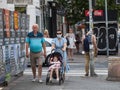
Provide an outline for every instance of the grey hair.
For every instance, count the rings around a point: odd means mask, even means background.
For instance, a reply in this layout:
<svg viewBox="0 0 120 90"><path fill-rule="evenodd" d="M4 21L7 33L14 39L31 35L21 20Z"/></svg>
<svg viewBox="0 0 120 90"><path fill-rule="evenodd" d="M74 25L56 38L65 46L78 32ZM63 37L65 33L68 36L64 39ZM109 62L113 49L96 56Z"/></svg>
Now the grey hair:
<svg viewBox="0 0 120 90"><path fill-rule="evenodd" d="M33 27L37 26L36 27L38 28L39 27L38 24L33 24L32 28Z"/></svg>

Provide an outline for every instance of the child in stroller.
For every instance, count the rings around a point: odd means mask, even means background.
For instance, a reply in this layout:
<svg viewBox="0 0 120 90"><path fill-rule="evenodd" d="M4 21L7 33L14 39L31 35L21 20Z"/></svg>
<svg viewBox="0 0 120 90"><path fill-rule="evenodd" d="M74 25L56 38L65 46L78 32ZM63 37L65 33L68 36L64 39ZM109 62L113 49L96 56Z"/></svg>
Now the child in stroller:
<svg viewBox="0 0 120 90"><path fill-rule="evenodd" d="M52 81L52 75L54 70L55 70L55 74L56 74L57 81L59 81L59 75L58 70L59 72L61 62L59 61L57 55L54 55L54 57L50 59L50 68L49 66L50 74L50 81Z"/></svg>
<svg viewBox="0 0 120 90"><path fill-rule="evenodd" d="M62 68L63 66L62 60L62 56L59 52L55 52L53 53L52 53L48 61L49 63L49 67L46 79L46 84L48 84L48 82L52 82L52 79L56 79L59 83L60 85L62 80L64 83L63 74Z"/></svg>

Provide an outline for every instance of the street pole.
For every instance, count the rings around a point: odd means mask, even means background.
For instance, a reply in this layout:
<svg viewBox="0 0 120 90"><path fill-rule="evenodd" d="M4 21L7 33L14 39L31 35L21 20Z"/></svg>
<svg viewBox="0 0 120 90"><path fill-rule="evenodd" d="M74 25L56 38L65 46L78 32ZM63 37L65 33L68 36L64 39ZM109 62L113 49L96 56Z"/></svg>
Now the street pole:
<svg viewBox="0 0 120 90"><path fill-rule="evenodd" d="M93 47L92 40L89 47L90 47L89 55L90 57L90 76L94 76L95 72L94 71L94 56ZM90 33L92 37L93 33L93 19L92 15L93 11L92 6L92 0L89 0L89 29L91 33Z"/></svg>
<svg viewBox="0 0 120 90"><path fill-rule="evenodd" d="M106 25L106 38L107 50L107 58L109 55L109 46L108 33L108 18L107 5L107 0L105 0L105 13Z"/></svg>

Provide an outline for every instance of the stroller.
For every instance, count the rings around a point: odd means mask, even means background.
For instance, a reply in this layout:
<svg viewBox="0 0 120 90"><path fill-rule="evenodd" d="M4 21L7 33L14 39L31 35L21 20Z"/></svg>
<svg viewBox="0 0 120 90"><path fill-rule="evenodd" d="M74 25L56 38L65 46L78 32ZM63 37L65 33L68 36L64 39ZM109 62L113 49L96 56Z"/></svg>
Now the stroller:
<svg viewBox="0 0 120 90"><path fill-rule="evenodd" d="M48 61L48 65L50 66L50 62L51 58L54 58L52 57L57 56L59 61L60 61L61 64L60 65L59 72L58 70L59 74L59 82L58 80L60 86L63 82L64 84L64 65L62 59L63 61L62 50L59 50L55 49L51 51L51 53L50 57ZM48 70L46 80L46 84L47 86L50 82L50 70ZM53 71L52 78L55 79L57 78L56 75L55 71Z"/></svg>

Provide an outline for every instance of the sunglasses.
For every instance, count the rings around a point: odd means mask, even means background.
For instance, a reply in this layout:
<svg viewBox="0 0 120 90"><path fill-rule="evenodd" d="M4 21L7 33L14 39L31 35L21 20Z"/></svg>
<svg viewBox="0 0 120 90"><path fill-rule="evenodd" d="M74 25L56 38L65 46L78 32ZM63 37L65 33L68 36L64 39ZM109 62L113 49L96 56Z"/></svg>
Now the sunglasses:
<svg viewBox="0 0 120 90"><path fill-rule="evenodd" d="M56 34L60 34L62 33L58 33Z"/></svg>

